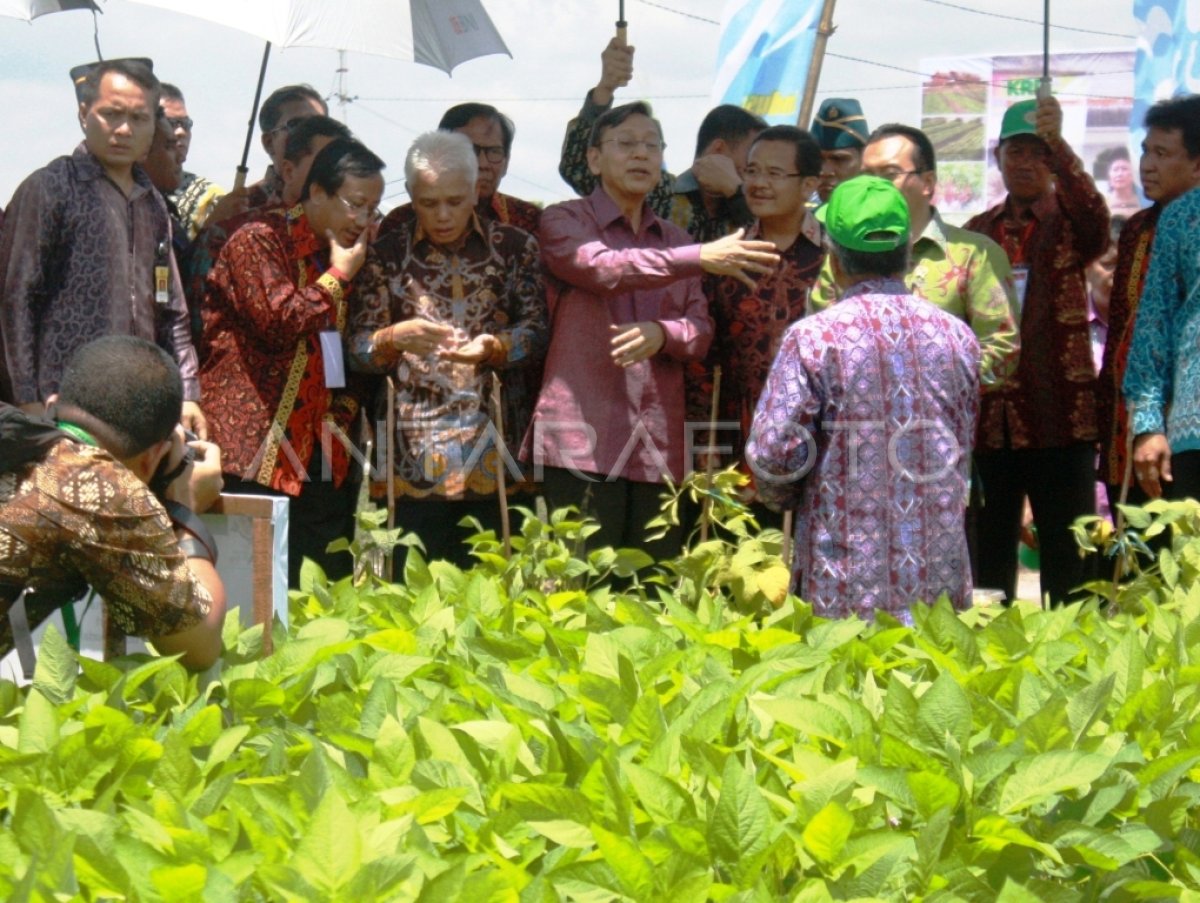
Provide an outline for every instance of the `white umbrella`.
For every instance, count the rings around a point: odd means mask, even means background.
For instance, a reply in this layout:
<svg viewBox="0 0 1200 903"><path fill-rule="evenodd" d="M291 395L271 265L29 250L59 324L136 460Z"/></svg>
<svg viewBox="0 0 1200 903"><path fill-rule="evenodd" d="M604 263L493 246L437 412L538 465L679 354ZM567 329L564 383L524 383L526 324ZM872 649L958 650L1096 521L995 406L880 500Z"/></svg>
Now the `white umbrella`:
<svg viewBox="0 0 1200 903"><path fill-rule="evenodd" d="M325 48L378 55L430 65L450 74L454 67L468 59L493 54L511 54L479 0L343 0L334 3L329 0L133 0L228 26L259 37L267 42L255 95L249 130L238 177L239 185L243 181L271 46ZM1 6L15 0L0 0Z"/></svg>
<svg viewBox="0 0 1200 903"><path fill-rule="evenodd" d="M0 0L0 16L20 19L29 22L42 15L57 12L78 9L95 11L96 8L92 0Z"/></svg>

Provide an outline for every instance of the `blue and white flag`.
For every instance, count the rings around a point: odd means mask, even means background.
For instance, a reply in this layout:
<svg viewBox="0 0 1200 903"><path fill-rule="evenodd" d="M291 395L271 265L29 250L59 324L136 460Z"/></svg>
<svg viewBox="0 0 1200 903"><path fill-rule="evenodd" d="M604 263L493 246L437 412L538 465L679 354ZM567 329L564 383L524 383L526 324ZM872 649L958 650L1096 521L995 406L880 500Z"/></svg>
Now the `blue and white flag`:
<svg viewBox="0 0 1200 903"><path fill-rule="evenodd" d="M741 106L762 116L773 124L796 124L815 41L822 0L728 0L723 15L713 96L714 104L727 103Z"/></svg>
<svg viewBox="0 0 1200 903"><path fill-rule="evenodd" d="M1140 136L1145 112L1154 102L1184 93L1200 94L1200 4L1192 0L1133 0L1134 14L1139 30L1136 55L1131 127Z"/></svg>

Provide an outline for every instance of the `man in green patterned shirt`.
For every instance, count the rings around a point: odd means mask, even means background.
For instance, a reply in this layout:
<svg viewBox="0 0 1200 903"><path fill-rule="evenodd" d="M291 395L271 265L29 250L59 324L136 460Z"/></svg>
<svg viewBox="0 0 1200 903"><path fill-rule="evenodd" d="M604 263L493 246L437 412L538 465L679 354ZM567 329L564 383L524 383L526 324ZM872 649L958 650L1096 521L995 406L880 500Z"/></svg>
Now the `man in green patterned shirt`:
<svg viewBox="0 0 1200 903"><path fill-rule="evenodd" d="M863 152L863 172L888 179L903 193L910 211L912 244L906 283L914 294L969 323L981 346L980 381L982 391L989 391L1011 377L1017 369L1019 348L1019 313L1010 264L1003 250L991 238L945 223L932 205L937 182L935 151L926 134L916 128L890 123L875 130ZM838 298L828 259L812 294L813 309L823 309Z"/></svg>

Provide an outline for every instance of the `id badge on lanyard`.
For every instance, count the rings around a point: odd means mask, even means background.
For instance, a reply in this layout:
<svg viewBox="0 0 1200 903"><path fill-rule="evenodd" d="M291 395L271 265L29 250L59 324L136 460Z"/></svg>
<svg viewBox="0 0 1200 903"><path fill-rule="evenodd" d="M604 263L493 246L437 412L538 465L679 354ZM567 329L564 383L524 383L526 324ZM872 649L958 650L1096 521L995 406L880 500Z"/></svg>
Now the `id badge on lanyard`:
<svg viewBox="0 0 1200 903"><path fill-rule="evenodd" d="M160 241L156 250L154 274L155 288L155 304L166 306L169 302L169 291L170 273L168 261L168 249L166 241Z"/></svg>
<svg viewBox="0 0 1200 903"><path fill-rule="evenodd" d="M344 388L346 384L342 340L341 334L335 330L327 330L319 332L319 337L324 371L325 387L329 389L337 389Z"/></svg>
<svg viewBox="0 0 1200 903"><path fill-rule="evenodd" d="M1026 264L1012 266L1012 274L1017 302L1018 313L1023 314L1027 288L1030 274L1030 269Z"/></svg>

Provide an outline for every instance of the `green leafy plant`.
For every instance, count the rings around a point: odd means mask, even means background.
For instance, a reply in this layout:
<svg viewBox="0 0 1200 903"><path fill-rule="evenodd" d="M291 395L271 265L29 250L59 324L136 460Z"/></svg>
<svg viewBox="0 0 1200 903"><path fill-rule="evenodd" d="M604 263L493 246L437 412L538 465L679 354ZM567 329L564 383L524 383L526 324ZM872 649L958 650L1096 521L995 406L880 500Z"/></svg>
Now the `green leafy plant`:
<svg viewBox="0 0 1200 903"><path fill-rule="evenodd" d="M499 901L1196 900L1200 885L1200 591L1184 565L1167 599L1154 594L1112 615L1092 604L1045 612L1025 606L954 613L946 603L915 607L913 623L822 620L798 599L747 611L728 582L692 579L679 561L657 570L634 551L577 552L588 524L558 511L545 522L527 517L506 560L491 533L472 538L479 565L465 571L409 550L401 582L328 580L307 564L287 632L276 626L274 655L261 659L262 631L226 623L224 659L206 675L189 674L170 658L81 661L53 631L47 634L32 687L0 686L0 896L7 900L494 900Z"/></svg>

